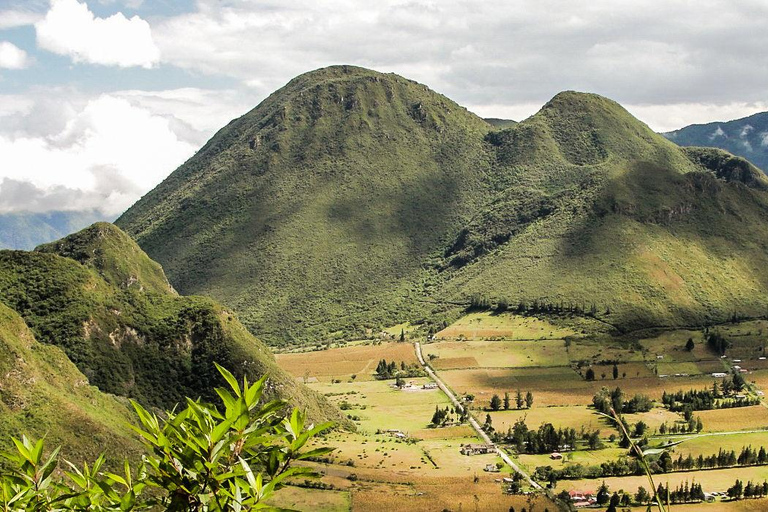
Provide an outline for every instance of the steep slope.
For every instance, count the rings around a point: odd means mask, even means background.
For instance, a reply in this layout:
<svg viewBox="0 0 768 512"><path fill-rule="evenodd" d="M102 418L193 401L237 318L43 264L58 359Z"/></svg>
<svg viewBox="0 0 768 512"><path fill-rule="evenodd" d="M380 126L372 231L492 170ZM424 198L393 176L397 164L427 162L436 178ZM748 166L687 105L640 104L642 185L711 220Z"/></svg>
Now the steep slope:
<svg viewBox="0 0 768 512"><path fill-rule="evenodd" d="M180 297L169 287L161 267L154 262L124 233L110 224L100 223L52 244L40 247L36 252L0 251L0 300L20 314L41 342L59 346L95 386L106 392L137 399L146 404L170 408L186 396L214 398L213 387L223 384L212 363L217 362L237 373L256 378L266 373L270 375L273 395L281 396L306 409L315 418L341 419L341 414L322 397L308 389L280 370L268 348L246 331L234 316L209 299L201 297Z"/></svg>
<svg viewBox="0 0 768 512"><path fill-rule="evenodd" d="M426 257L439 254L449 237L467 221L486 193L486 174L491 165L482 138L491 126L459 105L419 84L400 77L347 66L337 66L302 75L217 133L197 154L116 221L155 259L161 262L176 289L183 293L208 294L235 310L251 331L273 344L308 340L337 331L346 336L363 336L366 328L388 322L401 313L425 309L414 294Z"/></svg>
<svg viewBox="0 0 768 512"><path fill-rule="evenodd" d="M34 213L24 212L0 214L0 249L31 250L38 245L58 239L72 232L80 230L97 221L110 220L103 214L95 210L88 210L84 211L54 211L42 213Z"/></svg>
<svg viewBox="0 0 768 512"><path fill-rule="evenodd" d="M140 443L127 424L135 420L126 401L100 392L91 385L59 348L39 343L19 315L0 303L0 417L0 445L5 449L9 448L10 436L19 437L24 434L40 437L45 436L50 446L62 445L63 456L72 461L92 460L107 447L109 459L118 460L126 458L137 459L141 449Z"/></svg>
<svg viewBox="0 0 768 512"><path fill-rule="evenodd" d="M116 221L153 257L162 263L179 291L209 294L241 314L247 327L271 344L301 343L342 337L352 338L404 320L427 321L475 293L515 301L564 303L610 310L606 320L625 330L644 325L703 323L735 314L762 315L768 305L768 284L759 270L768 264L765 177L726 154L683 149L649 129L616 103L596 95L572 92L559 93L532 118L499 130L426 87L396 76L340 65L297 77L250 112L221 130L200 152Z"/></svg>
<svg viewBox="0 0 768 512"><path fill-rule="evenodd" d="M589 310L594 304L603 318L623 329L656 325L700 324L728 318L732 314L763 315L768 284L763 270L768 262L768 196L765 192L768 181L756 168L724 152L694 148L680 149L654 133L615 103L591 94L565 93L558 95L536 115L509 130L490 135L499 156L500 173L508 172L510 185L464 229L446 256L449 263L462 268L455 272L443 272L442 296L455 299L472 293L518 301L577 305ZM518 222L518 211L526 205L535 213L522 216L526 222ZM526 181L531 191L521 195L517 185ZM475 257L493 250L486 258Z"/></svg>
<svg viewBox="0 0 768 512"><path fill-rule="evenodd" d="M692 125L664 134L665 137L682 146L699 146L721 148L748 160L764 171L768 171L768 112L762 112L748 117L731 121Z"/></svg>

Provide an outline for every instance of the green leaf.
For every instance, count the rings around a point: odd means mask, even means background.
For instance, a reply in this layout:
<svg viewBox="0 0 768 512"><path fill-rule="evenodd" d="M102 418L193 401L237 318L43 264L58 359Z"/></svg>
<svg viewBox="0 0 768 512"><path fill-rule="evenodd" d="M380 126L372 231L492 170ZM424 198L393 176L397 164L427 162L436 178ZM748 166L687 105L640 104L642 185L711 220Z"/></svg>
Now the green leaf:
<svg viewBox="0 0 768 512"><path fill-rule="evenodd" d="M216 367L219 372L225 379L235 393L236 396L241 397L241 391L238 383L236 378L226 369L221 366L217 363L214 363Z"/></svg>

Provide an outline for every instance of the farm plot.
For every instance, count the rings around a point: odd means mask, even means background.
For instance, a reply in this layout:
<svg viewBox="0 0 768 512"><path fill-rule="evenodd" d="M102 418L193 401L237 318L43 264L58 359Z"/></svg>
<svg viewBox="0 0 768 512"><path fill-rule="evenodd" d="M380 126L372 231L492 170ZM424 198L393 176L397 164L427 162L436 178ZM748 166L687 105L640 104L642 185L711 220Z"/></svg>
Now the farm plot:
<svg viewBox="0 0 768 512"><path fill-rule="evenodd" d="M489 412L495 430L499 432L505 432L514 425L514 423L522 418L529 429L534 430L544 423L550 423L556 428L572 428L579 432L583 429L589 432L600 429L602 438L616 432L615 428L591 409L584 406L540 407L534 407L530 409ZM486 414L478 412L474 415L482 420Z"/></svg>
<svg viewBox="0 0 768 512"><path fill-rule="evenodd" d="M362 431L372 433L378 430L397 429L409 434L426 428L430 422L436 406L444 407L451 404L448 398L438 389L424 390L420 388L422 384L429 382L427 378L407 379L414 383L414 388L401 390L392 387L394 380L382 381L345 382L335 384L325 382L310 384L310 387L325 395L349 414L359 418L358 425Z"/></svg>
<svg viewBox="0 0 768 512"><path fill-rule="evenodd" d="M564 348L565 342L561 340L543 340L539 341L449 341L427 344L422 347L427 358L431 353L439 357L429 362L435 370L483 367L497 368L506 367L563 366L568 366L568 359Z"/></svg>
<svg viewBox="0 0 768 512"><path fill-rule="evenodd" d="M743 447L750 446L757 450L760 446L768 448L768 431L756 433L746 433L717 435L701 435L690 438L672 448L673 456L681 454L685 457L689 454L694 457L698 457L700 455L707 456L718 453L721 448L726 451L733 450L738 455L740 451ZM680 438L670 437L669 441L675 441L686 437L681 435Z"/></svg>
<svg viewBox="0 0 768 512"><path fill-rule="evenodd" d="M272 506L290 510L311 510L314 512L337 512L350 510L351 504L351 497L349 491L331 490L324 490L298 487L289 485L283 488L278 492L267 502Z"/></svg>
<svg viewBox="0 0 768 512"><path fill-rule="evenodd" d="M705 432L722 432L744 430L755 430L768 428L768 409L762 405L756 405L754 406L737 408L733 409L721 409L695 412L702 420Z"/></svg>
<svg viewBox="0 0 768 512"><path fill-rule="evenodd" d="M493 314L489 312L467 314L445 329L437 333L436 339L455 339L459 338L473 340L491 339L518 340L543 340L562 339L567 336L573 336L577 334L574 330L566 327L559 327L548 321L534 317L521 316L510 313Z"/></svg>
<svg viewBox="0 0 768 512"><path fill-rule="evenodd" d="M552 460L549 454L535 455L522 454L518 456L519 461L532 473L537 467L550 466L555 469L560 469L569 464L581 464L585 466L590 466L599 465L604 462L617 460L620 456L626 456L627 450L620 448L611 447L598 450L581 450L563 453L564 458L559 460Z"/></svg>
<svg viewBox="0 0 768 512"><path fill-rule="evenodd" d="M335 379L349 379L352 375L356 375L356 380L372 380L379 360L395 361L399 365L401 361L411 365L417 362L412 343L389 342L389 343L359 345L312 352L276 354L276 360L281 367L299 379L306 379L310 382L317 380L323 382Z"/></svg>

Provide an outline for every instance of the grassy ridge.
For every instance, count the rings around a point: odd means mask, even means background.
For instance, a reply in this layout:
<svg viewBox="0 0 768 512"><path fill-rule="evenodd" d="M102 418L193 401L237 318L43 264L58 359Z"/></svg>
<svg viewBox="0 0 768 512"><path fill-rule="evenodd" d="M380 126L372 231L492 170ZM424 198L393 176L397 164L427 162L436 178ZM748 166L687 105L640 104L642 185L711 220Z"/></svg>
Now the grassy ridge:
<svg viewBox="0 0 768 512"><path fill-rule="evenodd" d="M238 374L247 374L252 380L266 373L270 375L272 396L280 396L307 410L313 418L341 420L341 415L320 396L304 387L279 369L267 347L247 332L232 315L212 300L204 297L179 297L169 286L161 268L146 256L126 234L109 224L98 224L34 252L0 251L0 300L20 314L41 342L60 347L90 381L102 391L136 399L145 404L170 408L187 396L214 399L213 387L224 384L212 363L217 362Z"/></svg>
<svg viewBox="0 0 768 512"><path fill-rule="evenodd" d="M40 437L45 436L50 445L63 445L63 454L68 460L80 462L92 459L108 446L110 460L136 459L141 451L141 445L127 425L134 420L128 402L103 393L89 385L84 375L77 370L60 348L39 343L19 315L0 303L0 373L3 377L0 387L0 423L1 443L6 448L10 442L9 435L19 437L24 434Z"/></svg>
<svg viewBox="0 0 768 512"><path fill-rule="evenodd" d="M702 323L738 314L763 314L768 307L766 283L758 270L768 263L762 228L766 223L766 179L725 154L682 149L649 129L616 103L595 94L561 92L531 118L499 130L444 97L412 81L359 68L336 66L301 75L218 133L197 154L116 221L154 258L161 262L180 292L208 294L235 310L249 329L273 345L298 344L337 337L354 338L403 321L430 320L443 315L442 301L464 303L472 293L516 301L545 300L611 309L605 320L627 329L646 325Z"/></svg>

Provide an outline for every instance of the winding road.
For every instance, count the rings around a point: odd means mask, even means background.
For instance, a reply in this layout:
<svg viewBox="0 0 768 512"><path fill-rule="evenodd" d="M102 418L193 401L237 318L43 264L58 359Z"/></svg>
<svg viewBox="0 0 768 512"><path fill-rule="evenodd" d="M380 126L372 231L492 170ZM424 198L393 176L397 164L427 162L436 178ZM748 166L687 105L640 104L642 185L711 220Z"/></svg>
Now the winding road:
<svg viewBox="0 0 768 512"><path fill-rule="evenodd" d="M463 406L455 395L443 382L427 364L423 357L420 342L414 342L415 351L419 362L423 367L429 376L435 381L438 386L449 398L456 407ZM532 487L539 490L544 489L535 481L521 468L501 449L494 445L496 452L502 460L512 468L517 473ZM472 415L470 413L469 422L471 426L482 440L487 444L494 444Z"/></svg>

